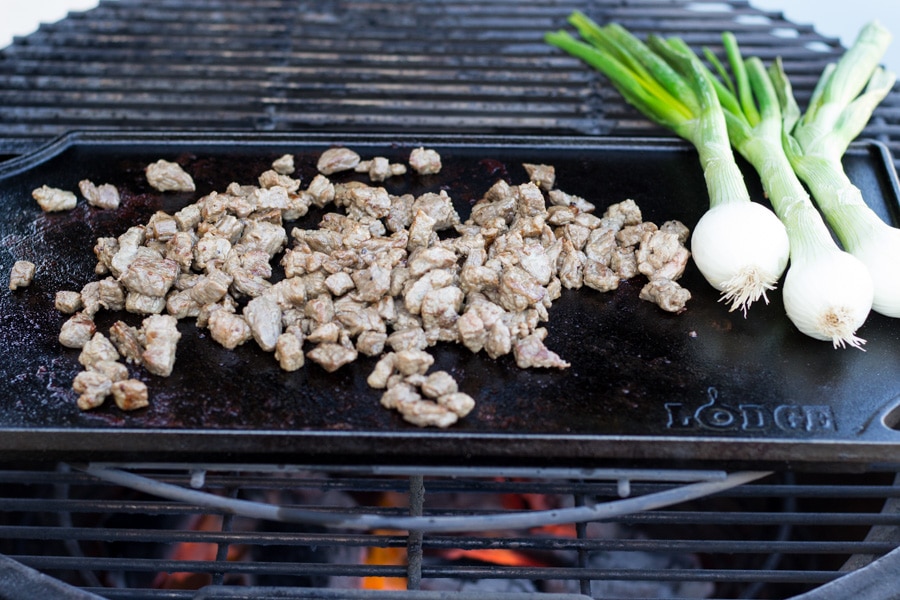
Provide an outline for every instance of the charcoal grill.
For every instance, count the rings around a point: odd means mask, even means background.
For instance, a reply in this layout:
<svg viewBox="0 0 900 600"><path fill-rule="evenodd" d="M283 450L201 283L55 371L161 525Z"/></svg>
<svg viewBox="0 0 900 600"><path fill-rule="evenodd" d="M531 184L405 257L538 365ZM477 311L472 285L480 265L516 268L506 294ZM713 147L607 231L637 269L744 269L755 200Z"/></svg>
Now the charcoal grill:
<svg viewBox="0 0 900 600"><path fill-rule="evenodd" d="M899 456L889 450L877 460L806 464L799 472L767 463L757 472L728 464L662 468L654 463L582 467L570 456L555 464L472 467L463 455L423 467L411 455L390 465L329 464L248 464L96 462L97 456L44 457L33 447L3 468L0 520L0 596L66 598L485 598L642 597L663 584L687 597L786 598L896 597L889 574L897 572ZM842 51L838 41L745 2L588 1L407 2L379 0L335 3L220 0L118 0L47 26L0 52L0 158L11 159L37 152L68 131L245 135L278 132L513 136L652 137L667 135L634 112L598 76L543 44L542 32L562 26L569 11L579 8L600 21L618 21L638 33L679 33L691 45L717 47L721 30L734 30L746 52L768 60L780 55L802 105L822 68ZM877 141L900 157L896 92L880 105L862 137ZM203 575L201 591L153 589L153 579L165 573ZM376 578L403 578L404 592L346 588ZM437 579L456 586L508 585L452 594L428 587ZM532 562L504 564L480 551L512 550ZM372 548L403 549L397 564L369 558ZM515 521L502 532L484 526L484 518ZM192 524L197 516L219 516L213 527L198 529ZM520 499L517 507L490 507L496 497ZM196 543L212 554L171 555ZM557 503L543 510L521 500L530 497ZM620 530L618 538L597 534L601 526Z"/></svg>

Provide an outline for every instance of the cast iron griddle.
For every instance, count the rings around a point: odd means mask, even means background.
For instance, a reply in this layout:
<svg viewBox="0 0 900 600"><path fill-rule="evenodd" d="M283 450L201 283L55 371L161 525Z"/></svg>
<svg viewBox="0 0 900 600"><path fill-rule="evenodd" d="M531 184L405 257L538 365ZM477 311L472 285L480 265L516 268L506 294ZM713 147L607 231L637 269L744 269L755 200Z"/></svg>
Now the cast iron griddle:
<svg viewBox="0 0 900 600"><path fill-rule="evenodd" d="M281 371L273 357L250 343L228 352L188 320L179 322L182 336L173 376L162 378L131 368L150 387L151 407L125 414L110 403L87 414L77 409L70 383L79 370L78 351L61 347L56 338L64 317L52 307L56 290L77 290L95 278L93 247L96 237L115 236L159 210L174 211L213 190L224 190L230 182L251 183L281 154L292 153L305 182L313 176L316 156L333 144L351 147L365 158L380 155L404 162L413 146L437 148L445 161L440 175L395 177L384 184L392 194L447 190L462 217L498 177L515 184L527 181L522 162L555 164L559 189L588 198L600 209L632 197L652 222L680 219L692 229L708 202L695 151L679 141L566 138L486 138L322 135L187 135L90 133L68 135L39 152L0 165L0 269L5 279L15 259L35 261L38 275L30 288L0 292L0 446L4 458L134 459L413 462L451 461L589 465L596 461L639 461L826 462L852 464L900 461L900 432L891 427L900 417L900 322L873 314L858 334L867 339L866 351L838 350L800 334L784 315L779 291L752 308L748 318L729 312L691 264L681 282L694 294L686 312L676 316L638 299L642 276L605 295L590 289L565 291L550 311L548 346L573 364L569 370L518 370L511 356L495 360L448 343L435 347L436 367L450 371L478 404L469 416L448 430L418 429L378 404L379 393L364 383L376 359L361 359L331 375L312 363L293 374ZM890 157L879 143L859 143L846 155L847 170L877 211L892 223L898 223L897 184ZM118 186L124 202L118 211L93 210L82 200L71 213L42 214L30 191L44 184L75 191L82 178ZM179 161L193 176L199 189L193 194L156 192L144 181L143 166L160 158ZM119 317L139 324L137 315L100 313L101 332ZM314 227L322 213L310 214L296 225ZM762 195L756 178L748 169L747 180L758 199Z"/></svg>

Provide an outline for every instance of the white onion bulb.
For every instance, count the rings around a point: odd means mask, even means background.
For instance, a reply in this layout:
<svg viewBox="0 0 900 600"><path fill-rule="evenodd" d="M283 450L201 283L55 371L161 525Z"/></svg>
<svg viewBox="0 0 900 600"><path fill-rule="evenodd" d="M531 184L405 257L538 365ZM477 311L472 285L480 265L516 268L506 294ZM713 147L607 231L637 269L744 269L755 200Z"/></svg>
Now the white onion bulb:
<svg viewBox="0 0 900 600"><path fill-rule="evenodd" d="M857 329L863 325L871 309L874 290L872 279L866 266L853 256L836 248L834 251L817 252L793 261L785 279L783 290L783 299L787 316L802 333L819 340L832 341L835 348L847 345L860 349L866 341L856 336Z"/></svg>
<svg viewBox="0 0 900 600"><path fill-rule="evenodd" d="M768 303L766 292L775 288L788 263L790 247L786 229L777 216L763 205L748 201L736 201L719 204L707 211L694 228L691 240L691 250L694 261L701 273L714 288L722 292L722 300L731 303L731 311L741 309L745 316L750 305L761 297Z"/></svg>

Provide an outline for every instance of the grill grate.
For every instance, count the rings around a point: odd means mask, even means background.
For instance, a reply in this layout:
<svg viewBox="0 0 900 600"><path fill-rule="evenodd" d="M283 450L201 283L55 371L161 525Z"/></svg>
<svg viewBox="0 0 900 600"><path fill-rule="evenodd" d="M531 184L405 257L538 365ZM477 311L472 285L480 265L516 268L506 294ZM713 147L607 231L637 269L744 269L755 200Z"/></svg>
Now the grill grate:
<svg viewBox="0 0 900 600"><path fill-rule="evenodd" d="M347 0L335 3L227 0L116 0L50 25L0 51L0 154L26 153L69 129L148 129L269 131L304 130L390 132L649 135L660 132L620 100L617 93L579 62L545 45L541 38L546 31L563 26L572 9L582 9L601 21L619 21L641 35L652 31L683 36L688 43L718 48L720 31L734 30L747 52L768 59L781 54L801 104L808 98L820 70L841 51L837 39L820 37L811 27L789 23L781 14L757 10L745 2L639 0L625 1L542 0L523 4L516 0L498 0L489 4L467 0L408 2L397 0ZM892 143L898 136L897 98L890 98L880 107L865 135Z"/></svg>
<svg viewBox="0 0 900 600"><path fill-rule="evenodd" d="M786 598L836 579L850 560L856 569L894 549L900 518L900 492L891 473L834 476L777 474L682 503L585 522L500 530L414 531L335 526L231 514L110 483L83 470L62 468L0 471L0 551L14 560L102 598L230 598L280 589L278 598L332 597L327 593L368 594L359 597L384 598L383 591L365 590L385 578L403 578L393 583L417 588L401 597L429 599L438 591L460 590L462 581L480 594L514 582L507 591L528 590L524 598L614 597L628 589L632 599L664 589L678 598ZM536 513L534 507L547 506L563 512L582 506L671 493L692 481L719 482L726 476L717 472L653 471L579 472L575 470L542 471L539 477L522 477L526 471L500 471L488 468L430 469L365 469L307 467L134 465L124 471L155 483L211 493L214 497L352 518L368 515L391 518L420 514L436 523L447 518ZM159 589L176 583L188 589Z"/></svg>

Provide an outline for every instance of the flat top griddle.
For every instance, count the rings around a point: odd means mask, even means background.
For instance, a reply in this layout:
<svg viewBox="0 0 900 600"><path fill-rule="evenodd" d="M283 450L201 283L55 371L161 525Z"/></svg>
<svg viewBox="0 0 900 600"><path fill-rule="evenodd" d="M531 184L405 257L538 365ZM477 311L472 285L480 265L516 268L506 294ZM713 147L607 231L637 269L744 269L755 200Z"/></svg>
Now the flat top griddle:
<svg viewBox="0 0 900 600"><path fill-rule="evenodd" d="M230 182L253 183L275 158L291 152L305 182L313 176L316 156L332 145L350 146L364 157L382 155L403 162L412 148L422 144L440 151L445 166L439 175L395 177L384 184L392 194L447 190L462 217L498 178L516 184L527 181L522 162L555 164L558 188L587 198L601 209L631 197L651 222L679 219L692 228L707 207L707 194L694 150L680 141L667 139L256 134L92 133L70 133L37 152L0 165L0 271L6 277L15 259L35 261L38 272L31 287L0 295L0 449L7 458L87 460L217 460L439 462L450 457L477 462L590 465L594 461L753 462L865 465L900 462L900 368L900 322L873 313L859 334L868 341L866 351L838 350L800 334L785 317L778 290L752 308L748 317L729 311L691 263L681 283L694 294L685 312L675 316L637 298L644 281L640 275L609 294L586 289L565 291L550 310L548 346L573 364L569 370L519 370L510 356L494 360L448 343L433 348L435 367L450 371L478 404L469 416L448 430L418 429L378 404L379 393L364 383L376 360L363 358L331 375L312 363L293 373L281 371L273 357L250 344L226 351L188 320L180 322L181 339L174 374L165 379L131 368L150 387L151 407L124 414L111 403L88 413L78 410L70 383L79 370L78 351L61 347L56 336L65 317L53 308L54 293L63 289L77 290L95 278L93 248L96 237L116 235L160 210L172 212L211 191L225 189ZM879 214L893 224L900 222L897 180L890 155L880 143L856 143L844 159L849 173ZM124 201L117 212L89 208L82 199L71 213L42 214L30 191L44 184L75 191L82 178L116 184ZM180 161L197 182L197 193L157 193L144 181L143 166L160 158ZM137 324L137 315L101 313L97 321L102 332L118 318ZM755 198L763 197L754 172L744 171ZM312 213L295 224L312 228L322 213Z"/></svg>

